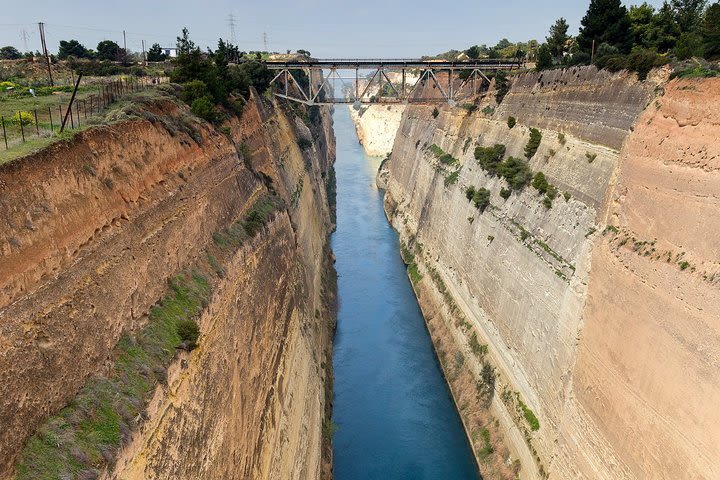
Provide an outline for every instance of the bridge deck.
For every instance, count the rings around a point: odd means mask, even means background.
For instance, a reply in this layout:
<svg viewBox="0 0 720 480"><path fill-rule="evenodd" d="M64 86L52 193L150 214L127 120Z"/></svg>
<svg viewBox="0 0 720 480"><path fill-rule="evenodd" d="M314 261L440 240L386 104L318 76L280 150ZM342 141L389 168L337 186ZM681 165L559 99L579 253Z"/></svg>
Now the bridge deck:
<svg viewBox="0 0 720 480"><path fill-rule="evenodd" d="M451 61L437 60L400 59L310 59L306 61L294 60L290 61L280 60L269 60L265 62L269 69L305 69L309 68L314 69L330 68L343 69L353 69L358 68L362 69L393 68L420 68L443 69L480 69L487 70L510 69L521 67L521 63L516 61L510 61L506 59L488 60Z"/></svg>

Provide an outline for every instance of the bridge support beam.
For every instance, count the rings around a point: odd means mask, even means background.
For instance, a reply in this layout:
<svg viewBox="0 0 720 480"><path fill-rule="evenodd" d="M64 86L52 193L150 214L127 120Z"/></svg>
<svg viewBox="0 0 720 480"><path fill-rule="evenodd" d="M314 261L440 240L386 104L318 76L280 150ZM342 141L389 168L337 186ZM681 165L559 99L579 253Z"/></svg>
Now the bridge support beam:
<svg viewBox="0 0 720 480"><path fill-rule="evenodd" d="M447 103L454 104L459 97L470 97L480 92L485 85L489 85L490 81L485 72L507 69L518 68L517 64L500 61L457 62L385 61L357 60L347 61L314 60L305 62L267 62L268 68L277 72L271 83L277 97L311 105L328 105L345 103L366 104L430 104ZM422 95L429 81L438 94L428 98ZM408 83L408 73L420 70L420 75L411 87ZM401 76L400 84L396 85L389 77L389 71L399 72ZM307 87L303 86L294 73L300 71L307 75ZM340 80L343 87L344 97L336 98L336 80ZM354 77L343 77L337 72L341 70L354 70ZM371 89L377 81L381 95L370 96ZM438 77L440 73L447 74L447 84L445 87ZM360 70L368 70L368 76L361 77ZM353 81L353 86L349 89L344 80ZM329 71L329 76L323 77L323 70Z"/></svg>

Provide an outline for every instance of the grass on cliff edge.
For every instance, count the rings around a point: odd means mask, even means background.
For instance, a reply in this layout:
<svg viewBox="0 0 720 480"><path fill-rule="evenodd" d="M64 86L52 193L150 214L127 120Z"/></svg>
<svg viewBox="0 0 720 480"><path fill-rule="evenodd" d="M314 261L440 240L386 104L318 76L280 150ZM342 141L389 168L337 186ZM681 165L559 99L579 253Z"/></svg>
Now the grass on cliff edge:
<svg viewBox="0 0 720 480"><path fill-rule="evenodd" d="M53 144L58 142L71 140L76 134L97 126L108 125L135 118L147 118L150 114L137 107L141 104L150 100L163 99L177 101L176 97L172 94L172 88L169 84L132 93L128 93L99 114L90 115L87 119L83 118L80 126L73 129L68 128L62 134L58 132L57 118L55 119L54 133L49 133L50 124L41 118L39 122L41 135L37 136L34 124L27 127L26 142L21 142L18 132L13 136L8 130L9 138L9 149L5 148L2 136L0 134L0 165L31 155ZM175 119L175 123L188 122L185 118ZM6 129L11 128L6 118ZM187 127L182 129L192 133Z"/></svg>
<svg viewBox="0 0 720 480"><path fill-rule="evenodd" d="M68 478L96 478L97 468L111 462L122 443L129 441L131 430L144 415L145 399L158 382L165 382L166 369L175 354L175 350L182 340L178 332L178 326L194 319L206 303L210 292L209 282L197 272L180 274L169 282L170 292L151 310L149 324L134 337L124 335L114 350L115 364L107 377L91 378L71 402L56 415L50 418L26 443L17 472L17 480L58 480Z"/></svg>

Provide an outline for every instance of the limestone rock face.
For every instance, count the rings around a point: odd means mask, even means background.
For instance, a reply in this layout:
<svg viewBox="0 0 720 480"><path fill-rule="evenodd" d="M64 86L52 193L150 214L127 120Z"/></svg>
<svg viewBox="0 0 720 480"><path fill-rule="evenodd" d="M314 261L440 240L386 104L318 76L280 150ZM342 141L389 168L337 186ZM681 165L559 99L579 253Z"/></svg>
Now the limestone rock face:
<svg viewBox="0 0 720 480"><path fill-rule="evenodd" d="M712 405L720 393L717 375L711 375L713 352L718 346L718 253L717 249L718 175L718 80L672 82L662 87L657 79L639 83L632 74L599 72L592 67L517 76L505 100L497 107L492 94L474 112L443 106L435 119L431 107L411 106L405 110L389 160L383 164L382 183L387 186L386 211L423 277L416 287L431 333L472 440L484 427L504 438L521 478L647 478L668 477L715 478L720 457L716 412ZM476 146L505 145L507 157L523 158L531 127L542 131L540 147L528 163L533 172L542 171L560 193L548 209L538 191L529 186L505 199L499 194L508 184L480 168L472 153ZM454 383L453 352L464 354L465 367L479 380L485 362L496 370L495 393L488 411L499 421L482 423L471 382ZM491 193L489 206L482 214L464 195L467 186L487 188ZM495 461L478 440L475 444L483 476L505 478L491 468ZM458 160L454 165L439 160L438 149ZM508 128L508 116L516 117L518 125ZM474 336L489 352L477 348Z"/></svg>
<svg viewBox="0 0 720 480"><path fill-rule="evenodd" d="M104 375L112 364L113 349L122 335L135 333L147 323L147 313L167 289L167 279L204 261L214 233L226 230L245 215L256 200L272 191L282 198L283 205L263 231L223 257L210 299L198 320L200 331L199 347L191 352L178 352L167 373L167 382L157 385L143 421L102 474L107 478L247 479L316 479L329 473L330 449L321 427L327 414L334 314L334 273L327 238L333 227L331 181L335 150L330 112L317 110L312 125L297 125L293 115L257 97L246 106L242 119L232 119L223 132L190 116L187 108L171 101L148 105L146 118L88 130L65 143L0 168L0 380L3 386L0 400L0 478L10 478L24 442L50 416L65 406L92 375ZM312 147L300 150L296 140L310 129L314 139Z"/></svg>
<svg viewBox="0 0 720 480"><path fill-rule="evenodd" d="M368 155L373 156L386 156L391 152L395 138L405 107L401 105L371 105L362 107L360 111L355 110L351 105L350 109L351 115L354 121L359 140Z"/></svg>
<svg viewBox="0 0 720 480"><path fill-rule="evenodd" d="M606 478L651 478L718 478L720 474L720 413L716 407L720 398L720 379L715 368L720 350L720 195L720 79L672 81L665 86L665 92L645 110L623 148L615 183L602 212L603 222L619 230L597 238L592 253L592 267L576 364L573 370L573 406L562 419L557 470L567 477L580 473L591 476L607 448L617 460L618 470L601 471ZM605 448L588 449L596 436L605 439Z"/></svg>

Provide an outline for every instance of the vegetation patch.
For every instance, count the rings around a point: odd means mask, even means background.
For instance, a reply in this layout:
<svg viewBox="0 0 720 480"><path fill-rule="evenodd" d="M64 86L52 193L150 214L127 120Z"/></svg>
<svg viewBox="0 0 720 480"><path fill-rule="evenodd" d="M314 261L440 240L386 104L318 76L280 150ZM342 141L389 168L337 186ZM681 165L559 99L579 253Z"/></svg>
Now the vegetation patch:
<svg viewBox="0 0 720 480"><path fill-rule="evenodd" d="M474 153L474 156L480 166L487 172L492 175L497 175L498 167L506 153L506 147L502 144L496 144L491 147L476 146Z"/></svg>
<svg viewBox="0 0 720 480"><path fill-rule="evenodd" d="M534 156L538 149L542 139L542 135L540 131L535 128L530 128L530 138L524 149L525 155L527 159L531 159Z"/></svg>
<svg viewBox="0 0 720 480"><path fill-rule="evenodd" d="M518 397L518 402L521 409L524 417L530 426L532 431L537 431L540 427L539 422L536 416L532 410L523 402Z"/></svg>
<svg viewBox="0 0 720 480"><path fill-rule="evenodd" d="M267 194L256 201L246 214L243 219L237 221L223 231L214 233L212 237L215 244L221 247L230 247L237 248L242 245L247 238L254 237L267 223L271 219L272 215L282 204L282 200L277 195L271 194Z"/></svg>
<svg viewBox="0 0 720 480"><path fill-rule="evenodd" d="M143 413L145 401L158 382L164 382L166 369L184 339L196 341L198 333L194 319L206 304L211 290L208 281L197 272L186 272L169 281L170 292L151 310L149 322L134 338L128 335L122 336L114 351L114 365L108 376L91 378L71 402L57 414L49 418L26 443L17 472L17 480L53 480L61 478L96 478L99 470L106 465L121 446L130 440L130 432L137 424Z"/></svg>
<svg viewBox="0 0 720 480"><path fill-rule="evenodd" d="M483 447L478 451L478 455L481 460L485 460L488 456L494 452L493 448L490 441L490 431L486 428L481 429L481 437L483 441Z"/></svg>
<svg viewBox="0 0 720 480"><path fill-rule="evenodd" d="M482 214L490 204L490 200L491 192L485 188L478 188L471 185L466 190L466 198L473 203L476 208L480 210Z"/></svg>
<svg viewBox="0 0 720 480"><path fill-rule="evenodd" d="M448 187L452 185L456 184L459 178L459 171L454 171L446 176L444 182L445 187Z"/></svg>
<svg viewBox="0 0 720 480"><path fill-rule="evenodd" d="M514 128L514 127L516 124L516 118L512 116L510 116L507 121L507 124L509 128L510 129Z"/></svg>
<svg viewBox="0 0 720 480"><path fill-rule="evenodd" d="M509 91L510 87L506 71L498 70L495 76L496 102L500 104Z"/></svg>
<svg viewBox="0 0 720 480"><path fill-rule="evenodd" d="M459 159L455 158L450 154L443 151L444 150L435 144L431 144L429 148L433 154L443 165L450 166L459 165Z"/></svg>

